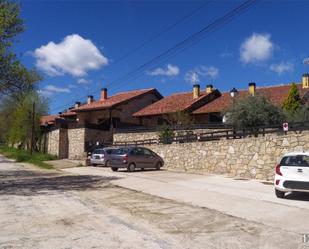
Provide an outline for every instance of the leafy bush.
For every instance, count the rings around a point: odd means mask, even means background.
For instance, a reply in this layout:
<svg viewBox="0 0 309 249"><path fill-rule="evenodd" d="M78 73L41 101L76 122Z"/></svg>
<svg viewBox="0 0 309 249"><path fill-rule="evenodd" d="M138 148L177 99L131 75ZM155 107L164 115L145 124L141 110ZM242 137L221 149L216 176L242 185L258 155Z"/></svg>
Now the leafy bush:
<svg viewBox="0 0 309 249"><path fill-rule="evenodd" d="M292 113L286 112L287 121L290 122L309 122L309 105L301 105L298 110L294 113Z"/></svg>
<svg viewBox="0 0 309 249"><path fill-rule="evenodd" d="M266 97L262 96L250 96L245 98L237 99L232 107L227 110L225 114L227 118L227 123L232 125L236 128L244 129L247 128L252 128L261 126L276 125L281 124L285 119L284 115L282 111L279 107L273 105Z"/></svg>
<svg viewBox="0 0 309 249"><path fill-rule="evenodd" d="M168 144L172 143L173 139L175 135L173 130L168 125L164 124L165 125L160 126L159 131L159 138L160 142L164 144Z"/></svg>

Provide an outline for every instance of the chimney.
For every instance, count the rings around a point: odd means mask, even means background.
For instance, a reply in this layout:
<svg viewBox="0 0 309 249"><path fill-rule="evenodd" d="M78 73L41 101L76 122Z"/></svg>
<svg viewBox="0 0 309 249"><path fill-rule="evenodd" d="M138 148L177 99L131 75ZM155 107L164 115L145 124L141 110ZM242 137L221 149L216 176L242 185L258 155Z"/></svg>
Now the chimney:
<svg viewBox="0 0 309 249"><path fill-rule="evenodd" d="M250 83L249 84L249 93L253 96L255 96L256 88L256 83L252 82Z"/></svg>
<svg viewBox="0 0 309 249"><path fill-rule="evenodd" d="M102 88L101 91L100 100L102 101L107 99L107 88Z"/></svg>
<svg viewBox="0 0 309 249"><path fill-rule="evenodd" d="M207 85L206 88L206 93L208 94L212 92L213 90L213 85L209 84L211 85Z"/></svg>
<svg viewBox="0 0 309 249"><path fill-rule="evenodd" d="M81 102L75 102L74 108L77 109L81 104Z"/></svg>
<svg viewBox="0 0 309 249"><path fill-rule="evenodd" d="M87 104L91 104L94 100L92 95L88 95L87 100Z"/></svg>
<svg viewBox="0 0 309 249"><path fill-rule="evenodd" d="M199 98L200 94L200 85L198 84L194 84L193 87L193 99Z"/></svg>
<svg viewBox="0 0 309 249"><path fill-rule="evenodd" d="M309 74L303 74L302 77L302 88L305 89L309 88Z"/></svg>

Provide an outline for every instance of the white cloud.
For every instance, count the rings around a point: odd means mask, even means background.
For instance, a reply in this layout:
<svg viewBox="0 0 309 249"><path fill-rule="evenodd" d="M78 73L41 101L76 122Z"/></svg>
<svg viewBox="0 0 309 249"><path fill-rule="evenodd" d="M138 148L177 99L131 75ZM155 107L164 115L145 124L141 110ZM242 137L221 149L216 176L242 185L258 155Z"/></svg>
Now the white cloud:
<svg viewBox="0 0 309 249"><path fill-rule="evenodd" d="M161 68L157 68L152 71L146 73L149 75L154 76L161 76L159 75L166 76L175 76L179 74L180 72L180 71L179 67L174 65L168 64L166 68L167 69Z"/></svg>
<svg viewBox="0 0 309 249"><path fill-rule="evenodd" d="M77 80L77 83L80 84L87 84L91 83L91 80L85 79L86 78L81 78Z"/></svg>
<svg viewBox="0 0 309 249"><path fill-rule="evenodd" d="M58 43L50 42L46 45L44 45L34 51L34 56L36 59L36 66L47 74L51 76L55 76L59 75L70 74L76 77L80 77L86 75L88 70L93 70L98 69L103 66L108 64L108 60L99 50L92 42L91 40L85 39L77 34L72 34L64 38L62 42Z"/></svg>
<svg viewBox="0 0 309 249"><path fill-rule="evenodd" d="M231 52L224 52L220 54L220 57L223 58L229 58L233 57L233 53Z"/></svg>
<svg viewBox="0 0 309 249"><path fill-rule="evenodd" d="M219 69L213 66L203 66L203 65L199 67L196 70L196 71L199 75L206 76L212 79L216 78L217 77L219 73Z"/></svg>
<svg viewBox="0 0 309 249"><path fill-rule="evenodd" d="M197 72L193 71L190 71L186 73L185 76L185 80L191 84L196 84L200 82L199 75L198 76Z"/></svg>
<svg viewBox="0 0 309 249"><path fill-rule="evenodd" d="M219 74L219 69L213 66L207 66L201 65L192 70L188 71L185 75L185 80L191 84L200 83L200 78L205 77L209 77L207 78L213 79L217 78Z"/></svg>
<svg viewBox="0 0 309 249"><path fill-rule="evenodd" d="M247 63L255 63L259 62L264 61L270 58L271 56L275 46L271 40L271 36L268 34L260 34L254 33L242 43L240 47L240 58L242 62Z"/></svg>
<svg viewBox="0 0 309 249"><path fill-rule="evenodd" d="M287 63L282 62L278 64L274 64L270 65L270 70L275 72L280 75L287 72L295 70L294 69L294 65L291 63L285 62Z"/></svg>
<svg viewBox="0 0 309 249"><path fill-rule="evenodd" d="M47 97L57 93L70 93L71 91L70 89L65 87L64 88L53 86L55 85L48 85L43 88L44 89L38 90L39 95L45 96Z"/></svg>

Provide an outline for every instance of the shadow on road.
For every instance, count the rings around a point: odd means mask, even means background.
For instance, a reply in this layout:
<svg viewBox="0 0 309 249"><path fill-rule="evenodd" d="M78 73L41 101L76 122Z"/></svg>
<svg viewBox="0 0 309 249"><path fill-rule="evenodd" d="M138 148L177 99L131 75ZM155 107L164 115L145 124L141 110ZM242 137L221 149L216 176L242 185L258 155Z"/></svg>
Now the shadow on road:
<svg viewBox="0 0 309 249"><path fill-rule="evenodd" d="M40 177L38 176L45 177L50 176L59 175L59 173L48 173L44 172L44 173L38 171L24 170L11 170L3 171L5 170L1 171L0 172L0 178L1 180L11 178L9 179L14 178L14 180L19 178L34 177Z"/></svg>
<svg viewBox="0 0 309 249"><path fill-rule="evenodd" d="M43 194L52 194L51 190L52 191L68 191L73 190L78 191L82 191L101 188L103 183L105 184L112 180L120 179L117 177L108 177L85 175L79 175L41 174L36 172L24 170L14 170L12 171L0 171L0 195L26 195L26 196Z"/></svg>

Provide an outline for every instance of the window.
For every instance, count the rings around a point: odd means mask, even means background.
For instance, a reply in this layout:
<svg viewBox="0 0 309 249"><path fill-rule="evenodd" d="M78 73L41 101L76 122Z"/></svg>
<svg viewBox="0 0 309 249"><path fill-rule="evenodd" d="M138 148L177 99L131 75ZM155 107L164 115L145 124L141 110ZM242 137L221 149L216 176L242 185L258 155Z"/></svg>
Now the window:
<svg viewBox="0 0 309 249"><path fill-rule="evenodd" d="M148 150L149 149L144 149L144 154L147 156L152 156L153 155L152 151Z"/></svg>
<svg viewBox="0 0 309 249"><path fill-rule="evenodd" d="M157 121L157 124L160 125L166 124L167 126L169 124L167 120L161 117L159 117Z"/></svg>
<svg viewBox="0 0 309 249"><path fill-rule="evenodd" d="M97 149L93 151L93 154L104 154L104 150L100 149Z"/></svg>
<svg viewBox="0 0 309 249"><path fill-rule="evenodd" d="M144 155L144 153L142 149L143 148L134 148L133 150L132 148L131 155L140 156Z"/></svg>
<svg viewBox="0 0 309 249"><path fill-rule="evenodd" d="M281 166L292 166L305 167L309 167L309 156L303 155L297 155L293 156L288 156L283 158L280 163Z"/></svg>
<svg viewBox="0 0 309 249"><path fill-rule="evenodd" d="M120 149L114 150L113 149L112 154L118 155L122 155L127 153L128 152L127 149L123 148L118 148Z"/></svg>

